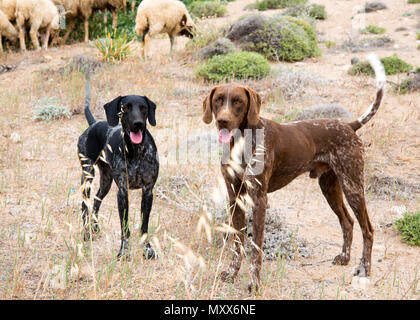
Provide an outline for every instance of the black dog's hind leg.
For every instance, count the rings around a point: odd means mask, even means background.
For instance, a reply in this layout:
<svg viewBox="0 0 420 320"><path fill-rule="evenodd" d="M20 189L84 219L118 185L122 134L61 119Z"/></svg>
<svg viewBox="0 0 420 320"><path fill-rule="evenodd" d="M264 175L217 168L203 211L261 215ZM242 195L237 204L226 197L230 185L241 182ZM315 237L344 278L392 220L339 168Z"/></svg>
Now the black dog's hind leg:
<svg viewBox="0 0 420 320"><path fill-rule="evenodd" d="M121 246L117 258L120 258L124 256L128 256L128 241L130 234L128 223L128 210L129 206L128 199L128 189L120 187L117 196L118 202L118 206L121 228Z"/></svg>
<svg viewBox="0 0 420 320"><path fill-rule="evenodd" d="M141 207L142 217L141 236L148 233L148 228L149 218L152 206L153 200L153 195L152 188L147 189L145 188L143 189ZM150 244L151 243L147 243L145 249L144 256L148 259L152 259L156 257L156 255L153 249Z"/></svg>
<svg viewBox="0 0 420 320"><path fill-rule="evenodd" d="M92 183L94 176L94 169L92 163L88 160L81 160L82 168L83 171L81 180L82 192L83 199L82 202L82 211L83 227L82 236L85 241L88 241L91 237L91 230L95 231L95 227L98 221L92 221L92 217L96 220L96 217L91 215L89 207L91 202L90 201L90 195Z"/></svg>

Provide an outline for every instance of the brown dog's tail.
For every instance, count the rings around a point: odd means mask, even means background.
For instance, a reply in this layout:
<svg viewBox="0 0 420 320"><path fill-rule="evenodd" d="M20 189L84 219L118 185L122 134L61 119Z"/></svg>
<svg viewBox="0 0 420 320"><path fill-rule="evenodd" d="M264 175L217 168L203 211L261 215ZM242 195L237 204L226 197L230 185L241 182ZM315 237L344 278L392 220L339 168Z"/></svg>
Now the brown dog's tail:
<svg viewBox="0 0 420 320"><path fill-rule="evenodd" d="M386 79L385 71L383 66L381 62L378 57L374 54L369 54L367 58L375 73L376 79L377 88L376 95L374 102L370 105L369 109L357 120L350 123L349 124L355 132L359 129L371 119L376 113L382 101L384 94Z"/></svg>

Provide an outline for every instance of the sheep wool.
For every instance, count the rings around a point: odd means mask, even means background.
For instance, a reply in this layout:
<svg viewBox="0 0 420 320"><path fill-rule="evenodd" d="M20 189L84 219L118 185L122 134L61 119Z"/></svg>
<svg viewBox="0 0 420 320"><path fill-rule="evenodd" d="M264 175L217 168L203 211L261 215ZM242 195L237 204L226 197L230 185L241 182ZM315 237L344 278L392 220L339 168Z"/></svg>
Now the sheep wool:
<svg viewBox="0 0 420 320"><path fill-rule="evenodd" d="M49 39L51 31L58 30L60 17L57 8L51 0L16 0L16 22L19 32L20 46L22 51L26 51L25 38L25 22L30 22L30 35L33 45L37 51L40 47L38 37L38 32L41 27L46 29L43 44L43 49L47 49Z"/></svg>
<svg viewBox="0 0 420 320"><path fill-rule="evenodd" d="M171 43L171 52L173 48L176 34L192 37L192 31L195 26L193 21L190 16L186 7L183 3L177 0L143 0L140 4L137 11L135 30L138 36L143 38L141 44L141 53L144 58L144 47L145 45L147 55L149 55L149 45L150 37L162 33L168 33Z"/></svg>
<svg viewBox="0 0 420 320"><path fill-rule="evenodd" d="M3 51L2 42L2 36L4 36L10 40L12 41L16 41L18 37L18 33L17 31L11 23L8 18L6 14L1 10L0 11L0 53L4 52Z"/></svg>

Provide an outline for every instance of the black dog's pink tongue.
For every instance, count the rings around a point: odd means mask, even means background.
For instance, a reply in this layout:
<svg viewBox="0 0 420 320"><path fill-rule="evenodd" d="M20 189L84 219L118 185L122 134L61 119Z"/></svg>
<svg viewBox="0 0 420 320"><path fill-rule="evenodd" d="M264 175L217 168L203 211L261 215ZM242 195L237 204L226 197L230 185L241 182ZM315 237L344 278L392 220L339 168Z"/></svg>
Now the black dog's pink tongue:
<svg viewBox="0 0 420 320"><path fill-rule="evenodd" d="M141 130L137 131L139 132L131 132L130 130L130 137L131 141L135 144L137 144L141 143L143 138Z"/></svg>

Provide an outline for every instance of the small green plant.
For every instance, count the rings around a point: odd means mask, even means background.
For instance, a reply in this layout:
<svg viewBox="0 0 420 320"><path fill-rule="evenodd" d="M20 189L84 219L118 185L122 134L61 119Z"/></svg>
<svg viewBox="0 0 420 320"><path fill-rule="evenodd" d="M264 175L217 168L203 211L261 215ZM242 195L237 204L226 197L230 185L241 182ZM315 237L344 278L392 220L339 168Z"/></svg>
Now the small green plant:
<svg viewBox="0 0 420 320"><path fill-rule="evenodd" d="M195 1L191 3L190 7L190 11L191 15L199 18L214 17L222 17L226 15L227 11L226 7L218 1Z"/></svg>
<svg viewBox="0 0 420 320"><path fill-rule="evenodd" d="M241 52L236 52L225 55L221 55L215 56L208 61L208 63L197 68L196 73L198 76L204 78L205 80L218 82L230 79L245 79L250 78L254 79L262 78L268 75L270 71L270 65L265 57L257 53L252 52L240 51Z"/></svg>
<svg viewBox="0 0 420 320"><path fill-rule="evenodd" d="M56 120L62 118L71 118L71 113L67 107L60 105L56 97L49 98L39 99L36 105L33 105L34 113L33 120L44 121Z"/></svg>
<svg viewBox="0 0 420 320"><path fill-rule="evenodd" d="M128 57L131 53L131 41L128 41L125 35L120 36L116 35L115 30L111 36L111 32L107 32L105 38L98 38L94 43L94 45L99 52L104 61L110 62L117 61L121 61Z"/></svg>
<svg viewBox="0 0 420 320"><path fill-rule="evenodd" d="M387 31L386 30L385 28L374 25L370 24L372 25L365 26L367 27L363 29L362 28L361 33L366 34L383 34Z"/></svg>
<svg viewBox="0 0 420 320"><path fill-rule="evenodd" d="M412 68L412 66L396 56L397 55L392 55L394 56L382 58L381 61L384 66L386 75L391 75L410 71ZM359 75L363 74L368 75L374 75L374 72L368 61L362 61L352 67L349 71L349 75Z"/></svg>
<svg viewBox="0 0 420 320"><path fill-rule="evenodd" d="M397 219L395 222L395 226L396 230L402 234L402 239L409 244L413 245L420 246L420 211L413 213L408 213L408 212L404 214L403 218Z"/></svg>
<svg viewBox="0 0 420 320"><path fill-rule="evenodd" d="M420 30L418 33L417 31L416 38L418 40L420 40Z"/></svg>
<svg viewBox="0 0 420 320"><path fill-rule="evenodd" d="M408 4L416 4L420 3L420 0L408 0Z"/></svg>
<svg viewBox="0 0 420 320"><path fill-rule="evenodd" d="M308 1L306 0L260 0L262 1L257 1L255 4L255 8L260 11L264 11L266 10L284 8L294 6L296 6L300 4L304 4Z"/></svg>
<svg viewBox="0 0 420 320"><path fill-rule="evenodd" d="M325 40L325 44L328 49L330 49L336 46L336 42L327 40L326 42Z"/></svg>

